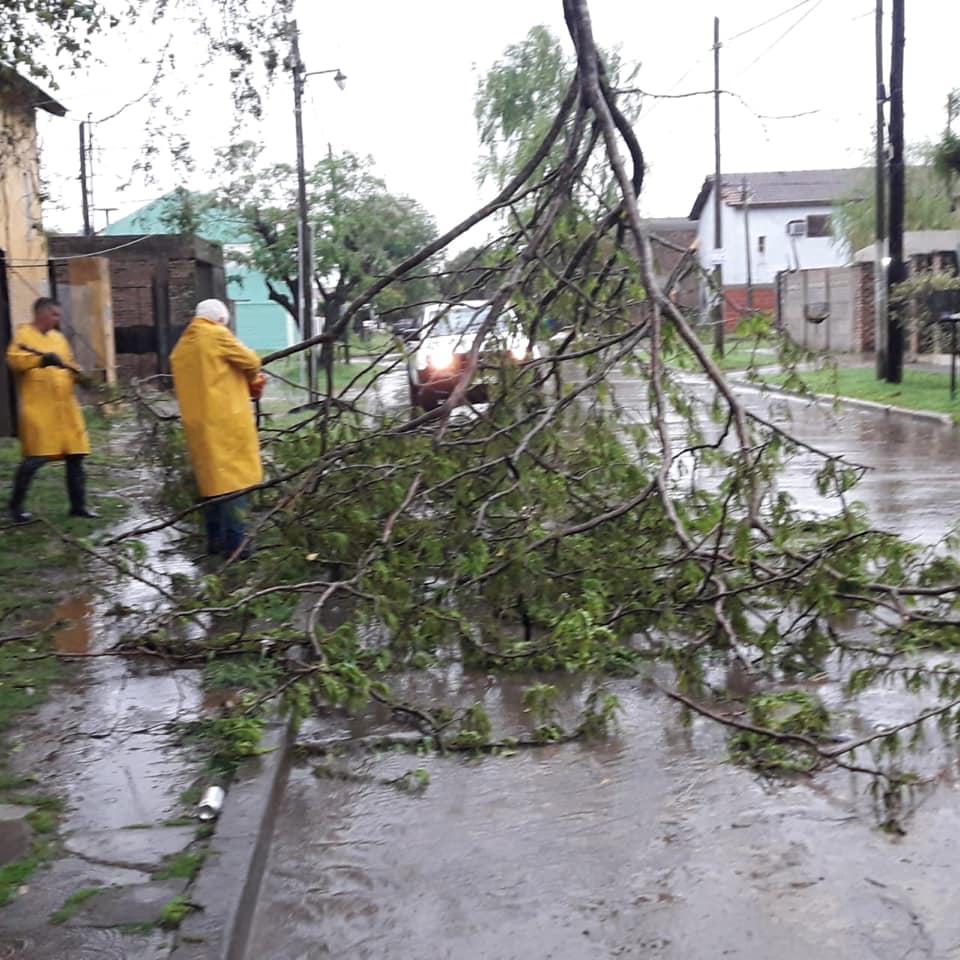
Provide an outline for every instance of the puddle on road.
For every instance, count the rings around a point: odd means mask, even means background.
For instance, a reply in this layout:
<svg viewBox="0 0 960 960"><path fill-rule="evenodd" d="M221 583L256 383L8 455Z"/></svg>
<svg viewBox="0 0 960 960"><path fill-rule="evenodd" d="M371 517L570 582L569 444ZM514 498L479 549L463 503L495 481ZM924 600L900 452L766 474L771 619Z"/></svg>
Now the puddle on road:
<svg viewBox="0 0 960 960"><path fill-rule="evenodd" d="M621 732L602 743L549 746L508 757L420 756L406 752L352 753L329 758L320 778L307 763L294 768L282 802L247 956L275 960L310 958L469 960L588 960L613 957L805 959L819 951L840 957L946 956L960 938L960 922L947 876L953 875L960 828L955 762L952 784L928 795L906 838L892 839L874 828L869 799L846 773L827 774L813 783L773 784L725 761L725 732L701 717L686 723L681 713L640 681L607 684L622 700ZM526 678L510 677L494 684L484 676L471 676L461 686L462 701L483 700L498 730L515 733L530 726L520 701ZM392 728L384 714L363 720L330 721L309 732L312 738L383 733ZM447 691L456 678L416 676L398 694L423 701L435 685ZM385 782L422 766L431 779L424 793L408 795Z"/></svg>
<svg viewBox="0 0 960 960"><path fill-rule="evenodd" d="M91 597L79 596L64 600L57 605L51 619L52 623L62 623L54 635L54 643L58 652L72 654L84 654L90 651L94 612L94 601Z"/></svg>

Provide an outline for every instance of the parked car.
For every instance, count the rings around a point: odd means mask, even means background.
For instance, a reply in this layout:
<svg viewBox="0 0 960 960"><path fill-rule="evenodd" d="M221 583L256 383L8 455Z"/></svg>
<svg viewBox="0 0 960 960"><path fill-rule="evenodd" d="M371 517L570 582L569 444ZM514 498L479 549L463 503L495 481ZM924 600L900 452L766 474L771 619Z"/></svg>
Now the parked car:
<svg viewBox="0 0 960 960"><path fill-rule="evenodd" d="M478 332L489 315L490 305L485 301L464 301L457 303L438 303L425 306L417 336L417 346L409 353L408 374L411 404L426 410L433 409L448 398L459 379ZM485 402L488 398L488 386L504 363L522 365L540 357L540 351L536 344L528 350L528 339L516 314L508 308L498 318L493 328L485 336L480 349L480 366L472 381L467 397L469 402Z"/></svg>
<svg viewBox="0 0 960 960"><path fill-rule="evenodd" d="M396 319L391 322L391 330L398 336L405 338L416 331L419 326L419 322L416 317L402 317Z"/></svg>

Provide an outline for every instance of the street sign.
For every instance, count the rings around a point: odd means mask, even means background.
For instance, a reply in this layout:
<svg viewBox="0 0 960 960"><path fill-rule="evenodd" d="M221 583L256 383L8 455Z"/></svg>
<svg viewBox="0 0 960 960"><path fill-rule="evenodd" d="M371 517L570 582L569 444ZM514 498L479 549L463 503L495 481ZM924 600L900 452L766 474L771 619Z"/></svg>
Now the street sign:
<svg viewBox="0 0 960 960"><path fill-rule="evenodd" d="M711 253L711 263L715 266L721 266L725 261L725 253L723 249L714 249Z"/></svg>

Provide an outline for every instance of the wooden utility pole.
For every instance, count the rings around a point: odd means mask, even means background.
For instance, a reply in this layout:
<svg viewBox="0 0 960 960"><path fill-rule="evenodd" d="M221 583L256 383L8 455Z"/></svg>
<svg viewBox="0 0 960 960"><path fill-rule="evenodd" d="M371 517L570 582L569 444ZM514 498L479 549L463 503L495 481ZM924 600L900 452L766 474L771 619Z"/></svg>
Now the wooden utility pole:
<svg viewBox="0 0 960 960"><path fill-rule="evenodd" d="M875 33L876 89L875 220L874 288L874 343L876 355L876 374L878 379L885 379L887 374L887 307L885 262L887 254L886 191L887 172L885 142L885 114L886 94L883 75L883 0L876 0L876 14Z"/></svg>
<svg viewBox="0 0 960 960"><path fill-rule="evenodd" d="M904 71L905 25L905 0L893 0L890 96L890 187L888 288L887 382L901 383L903 375L904 336L901 309L893 303L890 294L894 287L906 279L907 272L904 255L905 184L903 79Z"/></svg>
<svg viewBox="0 0 960 960"><path fill-rule="evenodd" d="M719 31L719 17L714 18L714 87L715 145L714 210L714 252L713 288L714 302L712 312L712 319L714 330L714 348L717 355L722 357L724 352L724 303L722 261L722 197L720 127L720 86L719 63L720 48Z"/></svg>
<svg viewBox="0 0 960 960"><path fill-rule="evenodd" d="M83 232L85 236L92 236L93 232L91 224L90 211L90 203L88 191L86 121L81 121L79 127L80 171L79 177L81 188L83 223Z"/></svg>

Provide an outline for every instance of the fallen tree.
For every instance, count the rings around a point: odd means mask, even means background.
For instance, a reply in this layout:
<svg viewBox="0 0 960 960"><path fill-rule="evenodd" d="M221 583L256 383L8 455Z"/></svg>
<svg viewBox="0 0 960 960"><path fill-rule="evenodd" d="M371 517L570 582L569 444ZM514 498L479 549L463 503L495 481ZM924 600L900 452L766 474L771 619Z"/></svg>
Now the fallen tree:
<svg viewBox="0 0 960 960"><path fill-rule="evenodd" d="M173 660L267 662L266 681L233 709L252 717L276 699L303 716L319 704L354 710L376 699L438 749L490 750L601 735L615 722L617 704L604 678L647 676L652 663L664 665L671 679L657 682L669 700L737 730L736 756L770 773L842 767L869 778L880 798L884 823L898 827L903 791L918 779L902 769L903 738L935 723L949 735L960 725L960 674L948 658L936 662L929 652L952 647L959 632L960 567L949 551L926 551L872 525L850 495L865 468L817 450L743 405L691 324L653 274L650 239L637 206L645 175L643 154L594 45L586 0L564 0L566 19L576 52L576 71L550 127L489 204L378 279L344 311L335 329L266 358L266 365L339 337L375 296L420 278L425 265L480 222L496 222L502 233L469 268L470 281L486 291L490 308L449 399L425 414L379 398L376 390L404 364L395 344L371 360L365 386L328 396L299 419L264 431L271 476L257 491L259 506L250 528L255 558L192 581L169 582L140 565L135 541L151 529L191 517L176 423L161 417L149 421L178 501L171 515L100 544L97 554L163 588L164 596L130 643ZM531 731L494 731L482 704L404 703L390 691L396 674L451 665L464 669L527 674ZM831 717L794 688L827 670L854 695L868 685L894 681L923 700L913 720L846 743L831 740ZM507 308L521 318L530 345L543 339L548 320L561 322L550 351L524 365L494 364L483 353L484 338ZM784 462L799 454L819 461L810 479L832 508L815 513L801 509L776 483ZM763 684L767 700L737 704L715 679L731 664ZM563 725L553 678L560 672L581 676L579 720ZM468 405L470 385L481 375L495 380L490 404ZM678 364L696 367L699 379L678 376Z"/></svg>

